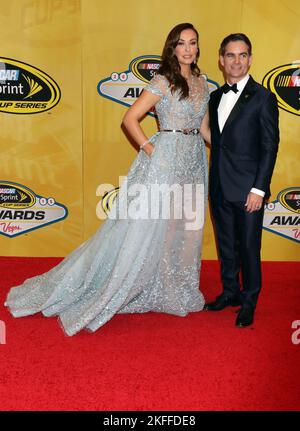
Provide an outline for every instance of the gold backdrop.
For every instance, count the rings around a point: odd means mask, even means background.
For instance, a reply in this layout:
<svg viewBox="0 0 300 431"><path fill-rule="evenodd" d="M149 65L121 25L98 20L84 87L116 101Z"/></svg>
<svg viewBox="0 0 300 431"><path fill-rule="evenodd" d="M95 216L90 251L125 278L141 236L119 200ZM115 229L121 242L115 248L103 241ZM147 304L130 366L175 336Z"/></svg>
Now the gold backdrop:
<svg viewBox="0 0 300 431"><path fill-rule="evenodd" d="M112 73L126 71L130 62L137 57L147 55L160 55L166 36L172 27L181 22L192 22L199 31L201 48L200 67L210 79L221 85L224 80L218 66L218 47L223 37L232 32L245 32L253 43L253 62L251 73L259 83L270 69L299 60L300 33L299 28L300 13L297 1L228 0L175 2L171 0L144 2L134 0L109 2L98 0L0 0L0 14L1 56L24 62L42 70L55 80L61 90L61 99L53 109L32 115L0 112L1 155L0 160L0 180L24 185L40 196L51 197L69 209L67 217L55 223L11 237L0 235L0 254L9 256L64 256L94 233L101 223L96 214L96 208L101 198L95 194L99 184L108 183L118 187L119 175L125 175L136 154L120 127L126 106L99 95L97 88L99 81L110 77ZM300 164L299 160L300 122L299 116L280 109L281 144L272 184L272 201L281 190L300 185ZM263 232L263 260L300 260L298 243L268 231ZM205 231L203 259L216 259L216 252L211 222L208 214ZM148 116L142 123L147 134L153 134L157 128L154 119Z"/></svg>

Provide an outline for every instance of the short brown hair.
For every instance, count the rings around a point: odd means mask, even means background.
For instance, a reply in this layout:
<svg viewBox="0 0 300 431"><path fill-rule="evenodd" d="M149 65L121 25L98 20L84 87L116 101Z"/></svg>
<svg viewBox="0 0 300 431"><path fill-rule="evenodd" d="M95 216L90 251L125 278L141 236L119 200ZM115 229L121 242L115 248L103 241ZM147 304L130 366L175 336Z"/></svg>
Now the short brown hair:
<svg viewBox="0 0 300 431"><path fill-rule="evenodd" d="M252 55L252 45L250 40L245 34L241 33L233 33L235 34L231 34L224 38L220 46L219 53L222 56L224 56L226 47L229 44L227 43L238 41L243 41L248 47L248 54L251 55Z"/></svg>

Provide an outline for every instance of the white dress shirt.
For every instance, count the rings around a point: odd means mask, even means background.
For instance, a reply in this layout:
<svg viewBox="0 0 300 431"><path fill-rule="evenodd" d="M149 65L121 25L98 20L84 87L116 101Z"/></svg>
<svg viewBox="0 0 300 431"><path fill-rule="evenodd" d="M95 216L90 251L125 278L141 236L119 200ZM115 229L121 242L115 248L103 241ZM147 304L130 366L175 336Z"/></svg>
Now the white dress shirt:
<svg viewBox="0 0 300 431"><path fill-rule="evenodd" d="M218 109L218 121L221 133L227 120L233 108L240 96L249 79L249 73L243 79L237 82L237 86L238 92L230 91L225 94L223 92ZM263 197L265 196L265 192L256 188L252 188L250 191Z"/></svg>

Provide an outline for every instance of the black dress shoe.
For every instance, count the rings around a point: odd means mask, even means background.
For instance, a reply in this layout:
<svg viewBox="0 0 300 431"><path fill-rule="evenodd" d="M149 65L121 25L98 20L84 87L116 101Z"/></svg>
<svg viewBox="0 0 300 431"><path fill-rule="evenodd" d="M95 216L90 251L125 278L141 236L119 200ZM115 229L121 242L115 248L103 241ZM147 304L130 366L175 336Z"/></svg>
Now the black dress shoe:
<svg viewBox="0 0 300 431"><path fill-rule="evenodd" d="M236 326L241 328L249 326L253 323L254 319L254 308L248 307L242 307L239 312L236 321Z"/></svg>
<svg viewBox="0 0 300 431"><path fill-rule="evenodd" d="M239 298L235 296L233 297L226 297L225 295L221 295L213 302L205 304L204 309L204 310L209 311L220 311L229 306L237 306L241 305L241 302Z"/></svg>

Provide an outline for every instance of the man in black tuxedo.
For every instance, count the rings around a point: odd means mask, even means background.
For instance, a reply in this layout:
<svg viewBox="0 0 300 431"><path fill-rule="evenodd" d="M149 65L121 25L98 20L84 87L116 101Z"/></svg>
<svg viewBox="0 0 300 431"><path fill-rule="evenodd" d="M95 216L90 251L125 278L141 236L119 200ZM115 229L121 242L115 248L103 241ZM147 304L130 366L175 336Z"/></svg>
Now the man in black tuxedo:
<svg viewBox="0 0 300 431"><path fill-rule="evenodd" d="M247 36L241 33L228 35L221 44L219 60L224 72L226 84L212 93L209 106L211 135L210 195L212 212L214 220L221 266L221 273L223 292L214 302L206 304L205 309L211 311L219 311L228 306L241 306L236 321L236 326L243 327L253 324L255 309L261 287L261 266L260 255L264 205L265 200L270 196L270 183L277 154L279 139L277 101L275 95L253 80L248 73L252 60L252 46ZM242 274L242 291L240 287L240 270Z"/></svg>

